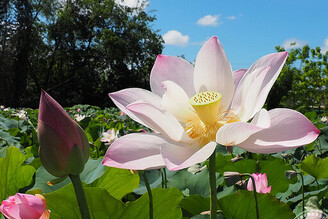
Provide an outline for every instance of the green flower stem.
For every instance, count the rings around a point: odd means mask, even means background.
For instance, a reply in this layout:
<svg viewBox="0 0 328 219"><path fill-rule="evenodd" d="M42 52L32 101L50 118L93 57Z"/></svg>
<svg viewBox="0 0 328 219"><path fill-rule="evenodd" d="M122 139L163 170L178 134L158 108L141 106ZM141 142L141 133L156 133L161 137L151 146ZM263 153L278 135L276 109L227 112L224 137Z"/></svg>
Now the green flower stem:
<svg viewBox="0 0 328 219"><path fill-rule="evenodd" d="M147 190L149 198L149 219L153 219L153 201L151 189L147 178L146 173L145 171L142 171L142 174L141 174L144 180Z"/></svg>
<svg viewBox="0 0 328 219"><path fill-rule="evenodd" d="M209 173L210 191L210 219L216 219L217 209L217 193L216 182L216 178L215 173L216 175L216 155L215 150L211 156L210 155L209 162Z"/></svg>
<svg viewBox="0 0 328 219"><path fill-rule="evenodd" d="M78 203L79 209L81 214L81 218L84 219L90 219L90 216L87 203L86 200L83 188L82 183L80 179L79 175L69 175L70 178L72 182L75 192Z"/></svg>
<svg viewBox="0 0 328 219"><path fill-rule="evenodd" d="M166 170L167 169L163 168L164 178L164 187L166 190L167 186L167 179Z"/></svg>
<svg viewBox="0 0 328 219"><path fill-rule="evenodd" d="M255 181L252 175L249 175L252 181L254 194L255 203L256 211L257 219L259 219L259 211L257 199L257 195Z"/></svg>
<svg viewBox="0 0 328 219"><path fill-rule="evenodd" d="M305 207L304 194L304 178L302 173L297 173L300 175L302 184L302 206L303 218L305 218L304 215L305 211Z"/></svg>

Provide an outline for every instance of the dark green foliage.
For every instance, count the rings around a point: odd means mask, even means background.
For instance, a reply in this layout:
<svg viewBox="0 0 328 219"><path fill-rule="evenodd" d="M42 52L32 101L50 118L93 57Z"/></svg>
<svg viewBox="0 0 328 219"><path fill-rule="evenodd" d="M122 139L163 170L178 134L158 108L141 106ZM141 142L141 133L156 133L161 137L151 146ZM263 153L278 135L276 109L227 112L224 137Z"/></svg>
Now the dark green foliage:
<svg viewBox="0 0 328 219"><path fill-rule="evenodd" d="M63 105L73 105L79 103L84 103L102 106L107 106L111 104L107 93L128 87L136 87L149 88L149 74L156 56L162 52L162 41L161 36L151 29L151 24L156 18L147 14L143 10L124 7L117 4L112 0L98 1L94 0L70 1L63 3L53 0L40 1L36 0L10 0L0 4L0 76L3 80L0 89L0 103L9 106L37 107L39 100L40 90L44 89Z"/></svg>
<svg viewBox="0 0 328 219"><path fill-rule="evenodd" d="M327 105L327 94L326 90L328 81L327 77L328 71L327 54L322 54L319 47L312 49L307 45L302 48L290 49L286 63L281 72L281 73L270 92L266 102L269 109L280 107L285 107L295 109L304 113L308 111L315 110L319 113L322 113L325 109ZM279 52L284 51L284 48L277 46L276 49Z"/></svg>

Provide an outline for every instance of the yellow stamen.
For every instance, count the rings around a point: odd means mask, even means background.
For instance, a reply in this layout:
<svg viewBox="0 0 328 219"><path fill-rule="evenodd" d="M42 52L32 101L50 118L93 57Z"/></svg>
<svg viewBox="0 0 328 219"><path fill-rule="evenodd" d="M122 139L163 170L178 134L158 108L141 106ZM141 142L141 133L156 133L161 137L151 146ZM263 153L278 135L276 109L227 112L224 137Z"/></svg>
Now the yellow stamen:
<svg viewBox="0 0 328 219"><path fill-rule="evenodd" d="M189 102L193 107L198 115L200 119L204 124L209 125L215 122L218 112L219 107L221 102L222 96L221 94L217 92L208 91L206 92L202 92L195 95L191 98Z"/></svg>
<svg viewBox="0 0 328 219"><path fill-rule="evenodd" d="M222 95L217 92L208 91L206 92L198 93L189 100L189 102L197 114L199 118L188 120L185 124L185 130L190 138L197 139L200 146L201 147L207 144L212 141L216 141L216 134L219 129L226 124L240 121L238 116L228 109L228 111L224 109L224 106L220 106Z"/></svg>

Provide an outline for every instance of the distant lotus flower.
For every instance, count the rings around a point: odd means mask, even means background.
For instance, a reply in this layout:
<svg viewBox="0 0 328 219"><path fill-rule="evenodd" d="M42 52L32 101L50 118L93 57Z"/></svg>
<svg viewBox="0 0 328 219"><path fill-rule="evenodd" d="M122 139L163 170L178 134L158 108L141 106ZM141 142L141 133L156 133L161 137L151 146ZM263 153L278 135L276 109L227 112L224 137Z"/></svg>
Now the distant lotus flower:
<svg viewBox="0 0 328 219"><path fill-rule="evenodd" d="M43 196L38 194L34 195L17 193L16 195L12 196L11 196L6 200L2 201L0 208L1 213L6 217L10 219L48 219L50 216L50 211L46 209L47 207L46 201L44 197Z"/></svg>
<svg viewBox="0 0 328 219"><path fill-rule="evenodd" d="M271 189L271 186L268 187L268 183L266 173L263 174L259 173L253 173L252 175L254 179L256 188L256 192L259 193L270 193ZM249 178L247 186L247 190L249 191L253 191L253 184L251 178Z"/></svg>
<svg viewBox="0 0 328 219"><path fill-rule="evenodd" d="M125 135L114 142L106 153L103 164L114 167L129 169L154 169L166 166L170 170L179 170L204 161L212 154L216 147L217 143L227 146L237 146L249 151L259 153L272 153L287 150L305 145L315 140L319 132L308 119L298 112L290 109L276 109L268 111L262 108L269 92L280 72L287 57L287 52L268 54L257 61L248 69L243 69L233 72L222 46L217 37L211 37L203 46L198 53L194 66L184 59L161 55L157 57L150 76L150 83L151 91L137 88L131 88L108 94L119 109L136 121L152 129L155 133L136 133Z"/></svg>
<svg viewBox="0 0 328 219"><path fill-rule="evenodd" d="M79 108L78 107L77 112L80 112L82 110Z"/></svg>
<svg viewBox="0 0 328 219"><path fill-rule="evenodd" d="M86 116L85 115L75 114L74 117L77 122L79 122L83 120Z"/></svg>
<svg viewBox="0 0 328 219"><path fill-rule="evenodd" d="M115 132L115 130L113 129L109 130L107 132L103 132L102 134L103 136L100 140L101 142L105 142L105 145L109 145L113 142L118 138L119 131Z"/></svg>
<svg viewBox="0 0 328 219"><path fill-rule="evenodd" d="M80 126L70 118L70 117L65 111L52 97L42 90L39 109L38 131L39 145L40 143L39 152L40 158L42 163L48 172L55 176L62 177L69 175L79 175L84 168L84 165L88 159L89 155L89 145L88 140L84 132Z"/></svg>
<svg viewBox="0 0 328 219"><path fill-rule="evenodd" d="M327 118L326 116L323 116L321 119L322 122L326 123L328 119Z"/></svg>
<svg viewBox="0 0 328 219"><path fill-rule="evenodd" d="M17 113L11 115L13 116L17 116L21 119L26 120L27 119L26 114L27 116L27 112L25 110L21 110Z"/></svg>
<svg viewBox="0 0 328 219"><path fill-rule="evenodd" d="M0 105L0 109L2 109L2 110L6 108L4 107L6 106Z"/></svg>
<svg viewBox="0 0 328 219"><path fill-rule="evenodd" d="M126 115L126 112L125 114L122 110L120 113L120 116L122 116Z"/></svg>

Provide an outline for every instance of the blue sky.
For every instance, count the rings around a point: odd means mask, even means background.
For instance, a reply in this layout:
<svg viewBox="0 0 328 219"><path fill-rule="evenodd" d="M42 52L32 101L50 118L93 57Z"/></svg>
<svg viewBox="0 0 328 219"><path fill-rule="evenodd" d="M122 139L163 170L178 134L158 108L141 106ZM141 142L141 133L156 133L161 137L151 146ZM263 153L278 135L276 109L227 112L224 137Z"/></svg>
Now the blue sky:
<svg viewBox="0 0 328 219"><path fill-rule="evenodd" d="M269 53L275 52L274 47L278 45L288 45L292 42L296 42L296 46L301 46L308 44L312 47L319 46L325 50L328 50L328 1L326 0L257 0L250 0L246 1L238 0L225 1L207 0L150 0L146 11L151 14L156 16L157 20L152 25L154 29L158 29L165 40L163 54L175 56L184 55L188 61L193 62L202 44L210 37L216 35L222 44L234 70L242 68L247 68L255 61L261 57Z"/></svg>

